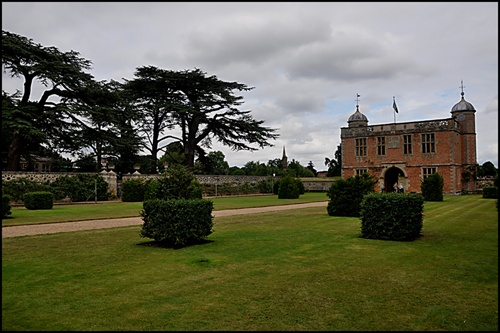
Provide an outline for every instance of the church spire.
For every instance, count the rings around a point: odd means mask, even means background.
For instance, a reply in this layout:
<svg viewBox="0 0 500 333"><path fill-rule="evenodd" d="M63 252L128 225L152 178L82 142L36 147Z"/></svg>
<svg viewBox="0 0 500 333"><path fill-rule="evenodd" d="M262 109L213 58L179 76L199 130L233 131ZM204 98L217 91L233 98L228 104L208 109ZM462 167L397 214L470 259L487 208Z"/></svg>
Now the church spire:
<svg viewBox="0 0 500 333"><path fill-rule="evenodd" d="M282 169L284 170L286 169L288 164L287 162L287 158L285 150L285 146L283 146L282 163Z"/></svg>

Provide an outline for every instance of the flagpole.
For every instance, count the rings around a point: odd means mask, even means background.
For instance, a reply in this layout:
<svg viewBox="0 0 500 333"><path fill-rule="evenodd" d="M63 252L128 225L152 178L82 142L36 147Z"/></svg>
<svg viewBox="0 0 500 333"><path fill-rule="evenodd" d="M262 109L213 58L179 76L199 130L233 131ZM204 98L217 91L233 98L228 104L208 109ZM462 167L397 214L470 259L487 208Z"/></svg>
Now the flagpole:
<svg viewBox="0 0 500 333"><path fill-rule="evenodd" d="M394 124L396 124L396 107L397 109L395 102L395 96L393 96L393 108L394 120Z"/></svg>

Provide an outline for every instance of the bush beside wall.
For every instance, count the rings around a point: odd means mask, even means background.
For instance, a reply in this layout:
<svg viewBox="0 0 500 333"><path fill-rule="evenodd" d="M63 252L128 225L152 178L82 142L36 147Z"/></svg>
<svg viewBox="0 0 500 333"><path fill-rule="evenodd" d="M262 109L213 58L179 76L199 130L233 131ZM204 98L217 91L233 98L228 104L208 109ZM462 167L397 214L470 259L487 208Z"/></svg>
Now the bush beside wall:
<svg viewBox="0 0 500 333"><path fill-rule="evenodd" d="M498 188L493 186L489 187L484 187L483 190L483 198L494 198L492 199L498 198Z"/></svg>
<svg viewBox="0 0 500 333"><path fill-rule="evenodd" d="M27 209L31 210L52 209L53 207L53 203L54 197L53 193L49 192L32 192L24 194L23 199L24 205Z"/></svg>
<svg viewBox="0 0 500 333"><path fill-rule="evenodd" d="M6 195L2 194L2 202L1 211L2 219L4 219L11 215L11 203L10 205L11 197L8 195Z"/></svg>

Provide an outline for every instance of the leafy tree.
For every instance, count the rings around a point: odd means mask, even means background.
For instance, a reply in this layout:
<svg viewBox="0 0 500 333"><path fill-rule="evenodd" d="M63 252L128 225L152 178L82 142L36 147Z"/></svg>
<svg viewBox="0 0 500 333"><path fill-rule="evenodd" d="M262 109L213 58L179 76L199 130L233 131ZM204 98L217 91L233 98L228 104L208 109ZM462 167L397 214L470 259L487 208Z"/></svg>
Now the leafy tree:
<svg viewBox="0 0 500 333"><path fill-rule="evenodd" d="M246 175L257 176L265 176L269 175L268 173L268 169L265 164L260 162L261 161L250 161L245 164L243 168L245 172Z"/></svg>
<svg viewBox="0 0 500 333"><path fill-rule="evenodd" d="M286 174L291 176L294 177L314 177L314 173L310 170L307 168L303 166L297 161L293 159L288 165L288 166L286 170Z"/></svg>
<svg viewBox="0 0 500 333"><path fill-rule="evenodd" d="M161 136L166 129L173 129L173 111L182 105L182 98L175 87L173 77L173 72L160 69L153 66L145 66L136 68L134 80L125 80L124 88L126 95L130 97L131 106L136 113L140 123L140 133L148 139L144 143L143 148L150 152L150 173L157 173L158 169L158 160L157 155L160 149L160 144L166 140L169 136Z"/></svg>
<svg viewBox="0 0 500 333"><path fill-rule="evenodd" d="M229 175L244 175L246 174L244 170L243 169L236 166L233 166L229 168Z"/></svg>
<svg viewBox="0 0 500 333"><path fill-rule="evenodd" d="M309 161L308 166L306 168L312 172L315 177L317 176L317 171L314 167L314 165L312 161Z"/></svg>
<svg viewBox="0 0 500 333"><path fill-rule="evenodd" d="M327 156L325 159L325 164L328 168L327 176L330 177L341 176L342 155L341 152L341 145L338 145L336 150L334 154L334 158L330 160Z"/></svg>
<svg viewBox="0 0 500 333"><path fill-rule="evenodd" d="M208 174L215 175L227 175L229 172L229 165L227 161L225 161L225 155L220 151L213 151L208 154L207 158L208 162L206 167L206 171Z"/></svg>
<svg viewBox="0 0 500 333"><path fill-rule="evenodd" d="M138 68L136 72L137 79L127 82L127 87L136 95L136 107L143 112L144 117L143 130L148 137L149 144L147 148L155 160L161 141L169 139L181 142L184 149L184 165L193 168L197 151L201 147L210 149L212 145L212 140L216 140L236 151L243 150L257 150L252 144L256 144L261 148L272 145L267 141L278 137L274 129L262 126L263 121L257 121L250 115L250 111L242 111L236 108L242 104L242 97L233 95L233 91L248 91L253 89L243 84L235 82L227 82L220 80L215 76L208 76L200 69L180 71L163 70L152 66ZM171 134L161 136L163 131L175 129L181 130L179 135Z"/></svg>
<svg viewBox="0 0 500 333"><path fill-rule="evenodd" d="M2 91L2 107L8 105L6 112L2 109L2 123L6 119L10 128L9 137L4 139L9 143L1 149L7 149L7 163L5 169L13 171L19 170L21 157L32 154L32 150L26 147L34 144L48 147L57 148L64 144L70 144L74 137L73 133L81 124L79 119L65 103L53 101L63 97L66 101L80 97L82 89L89 83L93 81L93 77L83 71L91 68L91 62L80 57L77 51L62 52L54 47L45 47L23 36L2 30L2 64L5 72L12 77L24 78L23 91L9 95ZM40 82L46 89L38 100L31 101L34 82Z"/></svg>
<svg viewBox="0 0 500 333"><path fill-rule="evenodd" d="M498 170L497 169L491 161L487 161L480 166L479 170L480 176L489 176L494 177L498 174Z"/></svg>
<svg viewBox="0 0 500 333"><path fill-rule="evenodd" d="M248 144L256 144L261 148L273 145L268 142L269 139L275 139L279 136L274 133L275 129L262 126L263 121L254 120L249 111L242 111L236 108L242 104L242 97L233 95L233 91L248 91L253 89L243 84L235 82L227 82L220 80L215 76L207 76L205 72L197 69L178 72L176 86L185 98L182 107L176 111L174 116L176 125L180 127L182 132L181 138L185 151L185 166L192 167L194 163L194 154L197 146L202 145L210 149L213 138L236 151L243 150L249 150L254 151L259 149Z"/></svg>
<svg viewBox="0 0 500 333"><path fill-rule="evenodd" d="M280 176L284 176L285 174L285 170L283 170L283 166L282 159L280 158L275 158L277 159L270 160L268 161L267 166L268 170L268 174L269 176L273 175Z"/></svg>

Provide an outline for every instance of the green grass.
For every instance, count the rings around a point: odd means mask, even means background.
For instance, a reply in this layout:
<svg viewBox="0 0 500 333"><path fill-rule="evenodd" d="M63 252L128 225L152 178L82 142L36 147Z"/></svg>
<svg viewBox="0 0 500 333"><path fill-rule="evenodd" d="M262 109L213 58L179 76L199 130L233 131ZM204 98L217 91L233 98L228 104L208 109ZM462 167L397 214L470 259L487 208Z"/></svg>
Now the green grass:
<svg viewBox="0 0 500 333"><path fill-rule="evenodd" d="M99 202L97 203L88 203L56 205L50 210L29 210L24 207L12 207L12 213L10 217L2 220L2 226L49 223L112 218L133 217L138 216L142 208L142 202ZM296 199L278 199L277 195L225 197L208 198L214 202L214 210L218 210L242 208L270 206L312 202L329 200L325 192L308 192Z"/></svg>
<svg viewBox="0 0 500 333"><path fill-rule="evenodd" d="M149 239L139 238L140 226L2 239L2 330L133 330L199 330L314 330L469 331L498 331L498 216L494 200L469 195L444 198L444 202L427 202L424 206L423 236L411 243L360 239L360 219L328 216L325 207L214 218L214 232L207 239L207 243L175 250L156 246Z"/></svg>

